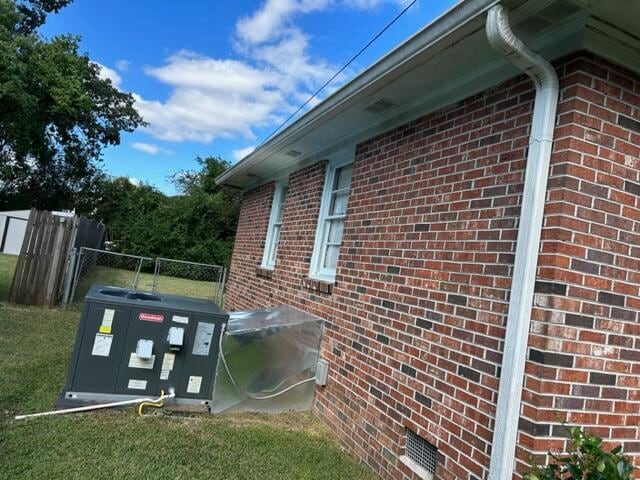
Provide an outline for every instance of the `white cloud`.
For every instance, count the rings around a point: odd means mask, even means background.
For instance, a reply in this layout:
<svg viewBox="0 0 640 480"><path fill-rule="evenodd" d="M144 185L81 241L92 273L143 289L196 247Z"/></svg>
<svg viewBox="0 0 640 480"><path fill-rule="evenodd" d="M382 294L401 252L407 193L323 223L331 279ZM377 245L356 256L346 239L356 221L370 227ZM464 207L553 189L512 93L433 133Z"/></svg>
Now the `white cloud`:
<svg viewBox="0 0 640 480"><path fill-rule="evenodd" d="M242 159L247 156L254 151L256 147L255 145L251 145L246 147L234 150L233 149L232 155L234 159L234 160L238 161Z"/></svg>
<svg viewBox="0 0 640 480"><path fill-rule="evenodd" d="M128 70L130 66L130 62L129 61L124 59L120 59L115 62L115 65L116 69L122 72L128 71Z"/></svg>
<svg viewBox="0 0 640 480"><path fill-rule="evenodd" d="M141 180L135 177L126 177L130 184L137 186L141 185Z"/></svg>
<svg viewBox="0 0 640 480"><path fill-rule="evenodd" d="M160 153L169 155L173 153L172 151L161 147L155 144L140 142L135 142L131 144L131 148L139 151L145 153L152 155L156 155Z"/></svg>
<svg viewBox="0 0 640 480"><path fill-rule="evenodd" d="M135 142L131 144L132 148L141 152L153 155L157 155L160 151L160 149L157 145L153 144L146 143L140 142Z"/></svg>
<svg viewBox="0 0 640 480"><path fill-rule="evenodd" d="M250 16L244 17L239 20L236 25L236 33L242 41L252 44L256 44L264 42L277 36L283 24L289 21L294 14L301 13L308 13L325 9L331 4L331 0L266 0L262 6Z"/></svg>
<svg viewBox="0 0 640 480"><path fill-rule="evenodd" d="M119 88L122 80L120 76L116 71L97 62L93 62L100 68L99 78L111 80L113 86Z"/></svg>
<svg viewBox="0 0 640 480"><path fill-rule="evenodd" d="M251 44L259 44L273 39L279 36L283 29L287 29L295 16L325 10L331 7L343 7L362 10L375 8L384 3L394 3L403 6L408 4L410 0L265 0L261 7L250 15L242 18L236 23L236 34L243 42Z"/></svg>
<svg viewBox="0 0 640 480"><path fill-rule="evenodd" d="M148 74L175 88L165 102L136 97L136 105L144 119L150 123L148 130L157 138L169 141L181 141L185 140L209 142L217 137L242 136L246 138L253 138L251 127L255 125L263 125L277 121L277 111L287 105L283 93L277 89L277 84L281 79L280 75L267 69L258 69L237 60L219 60L183 51L171 56L164 66L147 69Z"/></svg>
<svg viewBox="0 0 640 480"><path fill-rule="evenodd" d="M146 129L153 137L166 141L195 141L208 143L218 138L240 137L251 140L255 138L252 128L275 126L284 120L339 68L309 53L309 37L293 23L297 16L332 8L372 8L384 2L401 3L408 0L265 0L257 10L237 21L233 41L238 58L234 59L209 57L185 50L171 54L163 65L146 68L144 73L171 87L170 95L164 100L145 98L135 93L136 107L149 125ZM351 72L345 72L321 94L326 95L336 88ZM307 108L317 103L317 98Z"/></svg>

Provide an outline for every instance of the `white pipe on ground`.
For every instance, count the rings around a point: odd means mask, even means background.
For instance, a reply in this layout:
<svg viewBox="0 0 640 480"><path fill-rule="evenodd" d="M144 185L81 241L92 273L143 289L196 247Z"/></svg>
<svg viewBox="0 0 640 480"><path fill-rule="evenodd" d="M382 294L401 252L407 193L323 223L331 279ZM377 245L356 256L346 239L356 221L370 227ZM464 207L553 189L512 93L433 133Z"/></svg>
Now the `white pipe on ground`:
<svg viewBox="0 0 640 480"><path fill-rule="evenodd" d="M167 394L163 394L159 397L155 399L147 397L103 404L91 405L60 410L56 410L32 414L14 416L16 420L45 416L60 415L65 414L82 412L108 408L123 406L145 402L156 403L161 402L166 399L175 397L175 390L171 387Z"/></svg>
<svg viewBox="0 0 640 480"><path fill-rule="evenodd" d="M489 474L489 480L510 480L513 474L527 346L542 225L559 90L557 74L549 62L528 47L512 33L509 23L508 10L499 3L489 10L486 25L486 33L490 44L508 60L532 79L536 90L519 225L507 321Z"/></svg>

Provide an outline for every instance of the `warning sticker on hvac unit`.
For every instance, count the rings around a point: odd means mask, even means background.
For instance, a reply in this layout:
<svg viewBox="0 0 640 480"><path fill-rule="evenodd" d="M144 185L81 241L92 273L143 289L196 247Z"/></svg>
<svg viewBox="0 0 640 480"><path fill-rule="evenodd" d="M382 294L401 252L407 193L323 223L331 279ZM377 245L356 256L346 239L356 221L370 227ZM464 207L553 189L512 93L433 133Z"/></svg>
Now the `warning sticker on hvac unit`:
<svg viewBox="0 0 640 480"><path fill-rule="evenodd" d="M193 355L206 356L209 354L210 349L214 331L215 325L210 323L198 322L192 353Z"/></svg>
<svg viewBox="0 0 640 480"><path fill-rule="evenodd" d="M200 391L202 381L202 377L200 376L190 376L188 381L187 392L187 393L198 394Z"/></svg>
<svg viewBox="0 0 640 480"><path fill-rule="evenodd" d="M138 390L145 390L147 386L147 381L143 380L129 379L127 388L129 389Z"/></svg>
<svg viewBox="0 0 640 480"><path fill-rule="evenodd" d="M146 359L139 357L134 351L130 356L128 367L130 368L153 369L155 361L155 355L152 355L150 359Z"/></svg>
<svg viewBox="0 0 640 480"><path fill-rule="evenodd" d="M161 367L161 371L160 380L167 380L173 368L175 360L175 354L171 353L165 353L164 355L163 362Z"/></svg>
<svg viewBox="0 0 640 480"><path fill-rule="evenodd" d="M115 310L111 309L105 309L100 327L99 328L99 332L102 333L107 334L111 333L112 325L115 313Z"/></svg>
<svg viewBox="0 0 640 480"><path fill-rule="evenodd" d="M161 323L164 321L164 315L159 314L141 313L139 315L139 320L152 322Z"/></svg>
<svg viewBox="0 0 640 480"><path fill-rule="evenodd" d="M173 315L172 317L172 321L178 323L184 324L188 324L189 318L184 316Z"/></svg>
<svg viewBox="0 0 640 480"><path fill-rule="evenodd" d="M113 335L97 333L95 337L91 355L95 356L99 356L108 357L110 353L111 346L113 338Z"/></svg>

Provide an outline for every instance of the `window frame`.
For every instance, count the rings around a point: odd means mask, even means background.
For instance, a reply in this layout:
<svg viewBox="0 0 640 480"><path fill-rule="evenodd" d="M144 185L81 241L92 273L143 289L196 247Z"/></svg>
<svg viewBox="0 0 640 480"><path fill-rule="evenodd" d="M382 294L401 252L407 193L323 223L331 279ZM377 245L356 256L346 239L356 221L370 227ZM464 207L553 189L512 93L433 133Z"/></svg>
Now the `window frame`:
<svg viewBox="0 0 640 480"><path fill-rule="evenodd" d="M283 223L284 209L284 204L286 199L287 187L286 183L279 182L275 184L270 215L265 243L261 265L261 268L272 270L275 268L278 245ZM275 230L278 226L278 242L275 242ZM272 252L273 250L273 262L270 262ZM280 222L276 221L280 213Z"/></svg>
<svg viewBox="0 0 640 480"><path fill-rule="evenodd" d="M327 247L330 221L339 217L334 215L329 215L331 204L334 184L337 170L343 167L355 164L353 158L342 158L342 159L330 161L327 165L325 175L323 191L316 229L316 234L314 242L314 247L311 259L309 277L320 281L331 282L335 281L336 270L323 267L323 262ZM347 206L352 188L353 174L349 185L347 196ZM345 214L340 216L346 223L346 210ZM342 237L338 249L342 245Z"/></svg>

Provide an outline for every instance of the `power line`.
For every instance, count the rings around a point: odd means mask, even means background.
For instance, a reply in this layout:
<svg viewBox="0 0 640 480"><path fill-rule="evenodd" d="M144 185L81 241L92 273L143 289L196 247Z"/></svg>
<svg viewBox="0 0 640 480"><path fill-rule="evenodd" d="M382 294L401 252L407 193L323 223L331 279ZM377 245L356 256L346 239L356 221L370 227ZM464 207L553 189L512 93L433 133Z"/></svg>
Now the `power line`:
<svg viewBox="0 0 640 480"><path fill-rule="evenodd" d="M255 148L258 148L269 140L284 126L302 110L306 106L348 67L381 36L407 12L418 0L413 0L401 11L381 30L372 38L354 55L334 74L306 100L303 104L298 107L296 111L291 114Z"/></svg>

